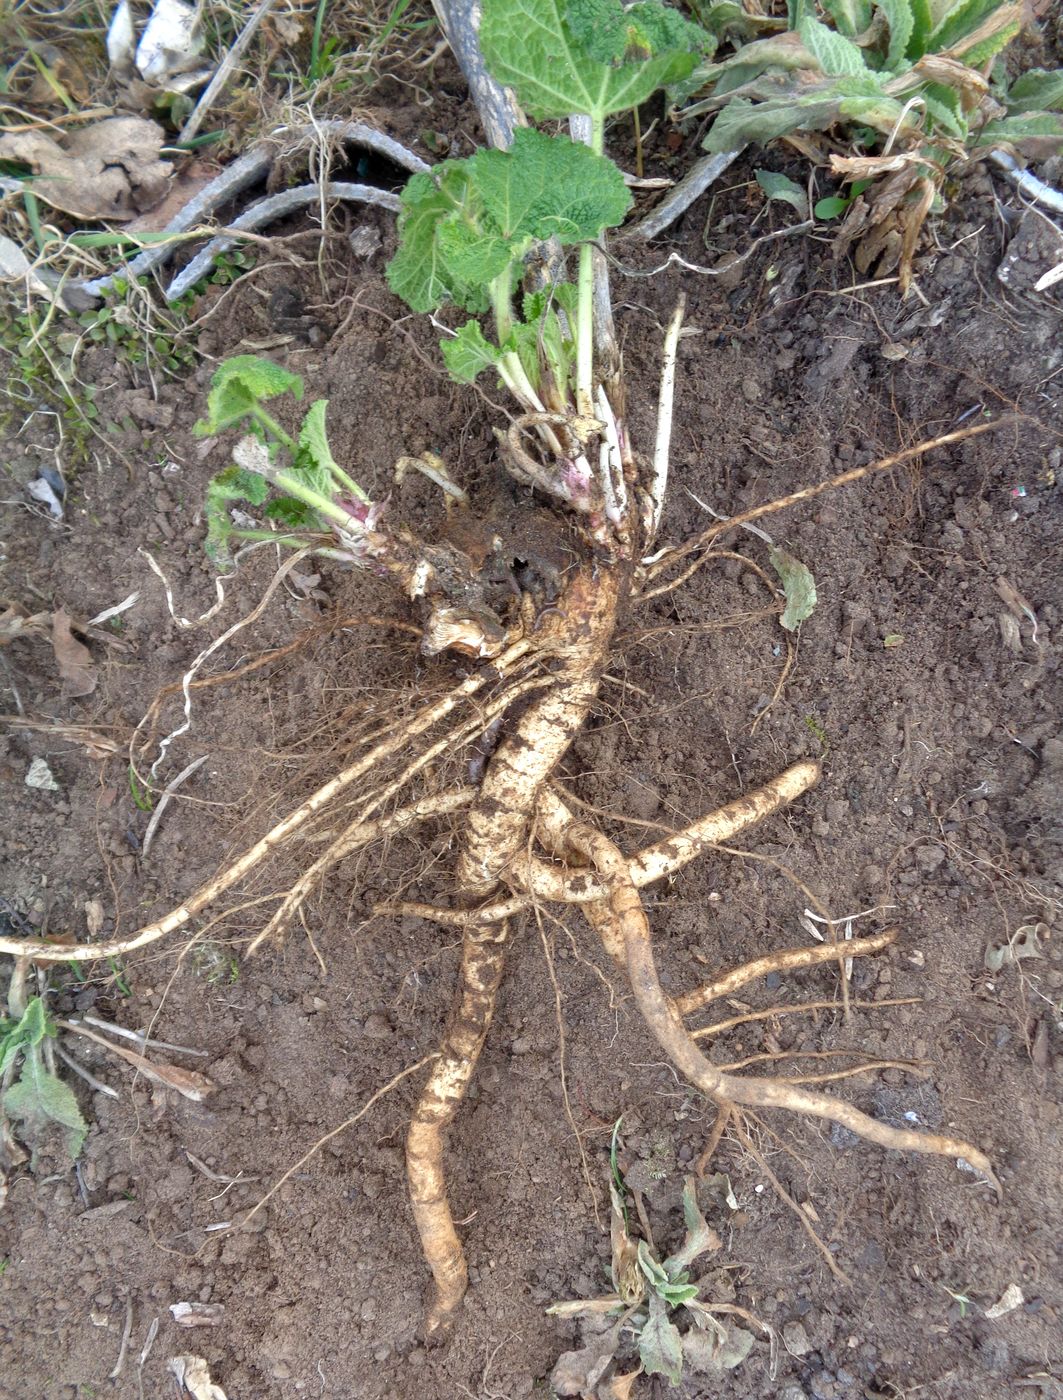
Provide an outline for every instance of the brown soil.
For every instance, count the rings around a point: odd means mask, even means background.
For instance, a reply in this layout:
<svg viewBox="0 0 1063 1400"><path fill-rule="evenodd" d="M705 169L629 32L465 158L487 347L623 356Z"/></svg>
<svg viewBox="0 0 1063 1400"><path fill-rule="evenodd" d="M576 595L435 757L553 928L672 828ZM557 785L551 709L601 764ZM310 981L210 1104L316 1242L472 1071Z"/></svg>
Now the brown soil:
<svg viewBox="0 0 1063 1400"><path fill-rule="evenodd" d="M1060 1205L1063 856L1060 535L1060 305L1001 285L995 276L1020 213L1008 188L976 166L941 220L908 303L890 285L853 294L851 270L804 236L767 243L728 281L681 272L615 282L639 444L651 443L662 324L681 287L691 299L677 397L669 541L703 527L701 501L731 513L990 412L1019 411L1015 425L766 521L772 535L815 570L820 606L802 627L787 685L769 710L787 648L762 583L735 558L707 566L685 588L630 615L596 715L565 764L573 788L630 848L645 838L619 815L675 828L811 754L824 762L819 789L748 838L750 849L783 860L837 915L884 906L856 930L900 924L897 947L854 968L854 999L919 998L917 1005L756 1021L713 1044L714 1060L840 1049L925 1061L925 1076L893 1070L839 1087L868 1112L965 1136L989 1152L1005 1185L1003 1203L952 1162L886 1153L804 1121L766 1118L761 1149L852 1282L838 1282L755 1163L726 1138L712 1164L729 1175L741 1209L712 1214L725 1246L706 1266L703 1296L748 1307L790 1341L772 1378L764 1342L735 1373L684 1381L683 1396L839 1400L1060 1395ZM425 1273L405 1198L401 1143L420 1079L412 1077L298 1171L247 1230L217 1233L385 1082L438 1045L459 956L453 935L416 920L369 920L373 899L406 888L443 899L452 827L369 853L326 885L303 930L252 960L229 965L263 921L259 906L230 914L184 957L177 937L82 985L58 968L56 1002L206 1053L172 1060L207 1072L218 1088L202 1105L146 1083L79 1042L71 1050L121 1094L115 1101L74 1082L92 1128L76 1173L54 1156L12 1178L0 1223L0 1394L13 1400L172 1395L167 1358L199 1352L231 1399L546 1396L551 1366L578 1333L544 1313L550 1301L602 1293L608 1255L562 1098L554 994L535 922L521 927L482 1065L449 1147L450 1184L473 1284L449 1344L428 1350L417 1340ZM341 230L326 243L324 269L267 267L226 295L198 337L202 368L190 381L151 388L105 357L83 365L107 419L134 423L93 448L58 527L19 501L5 503L6 595L36 612L64 605L80 621L140 590L113 636L90 641L100 684L88 698L64 699L46 639L6 647L5 708L80 724L125 740L156 692L261 596L276 560L248 559L218 617L201 629L177 628L139 547L150 550L172 583L177 611L196 618L214 599L199 513L204 483L226 458L191 435L215 360L262 342L329 400L335 455L382 492L397 454L433 447L482 495L498 491L488 404L438 371L430 329L401 313L381 277L394 233L381 215L382 252L354 263ZM318 627L306 647L244 680L196 692L191 730L172 745L161 778L209 753L165 815L148 857L123 758L100 762L54 734L5 730L0 894L29 926L84 938L90 900L120 934L189 893L326 773L359 706L388 711L454 671L418 659L412 638L321 625L363 611L401 616L401 607L366 578L324 570L319 583L280 593L259 622L211 660L217 672ZM622 1114L626 1162L665 1246L680 1234L682 1178L705 1144L714 1109L671 1074L585 926L545 921L560 986L568 1094L602 1208L611 1127ZM664 986L678 991L771 948L801 945L804 896L770 865L723 854L696 864L648 899ZM748 246L760 198L743 163L724 192L686 217L670 245L701 265ZM821 969L746 989L743 1006L838 998L837 971ZM986 946L1041 918L1054 928L1041 959L987 973ZM54 451L48 418L5 444L10 472L22 482ZM183 1332L168 1309L182 1300L223 1305L220 1326ZM279 288L301 294L318 341L276 320ZM1003 577L1031 603L1038 624L1012 617L997 587ZM24 785L33 758L47 759L59 792ZM298 852L243 897L285 887ZM995 1321L984 1313L1014 1283L1025 1301ZM767 546L745 533L728 546L764 565ZM436 508L416 484L396 504L416 515ZM620 248L625 266L654 267L661 252ZM110 1380L128 1314L133 1327L121 1377ZM815 1071L808 1059L783 1061L785 1074ZM755 231L787 222L773 205Z"/></svg>

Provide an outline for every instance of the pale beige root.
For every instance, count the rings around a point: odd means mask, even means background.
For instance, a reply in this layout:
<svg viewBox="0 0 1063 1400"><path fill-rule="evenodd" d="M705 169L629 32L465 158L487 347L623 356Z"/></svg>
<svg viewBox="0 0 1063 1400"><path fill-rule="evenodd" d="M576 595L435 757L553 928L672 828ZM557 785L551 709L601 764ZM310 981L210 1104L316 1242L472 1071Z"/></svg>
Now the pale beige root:
<svg viewBox="0 0 1063 1400"><path fill-rule="evenodd" d="M676 999L675 1006L680 1015L685 1017L717 1000L771 973L811 967L845 958L874 954L897 941L899 929L891 928L877 934L836 943L826 943L795 949L779 950L738 967L707 984Z"/></svg>
<svg viewBox="0 0 1063 1400"><path fill-rule="evenodd" d="M704 1056L684 1027L678 1011L660 986L654 961L649 924L638 893L630 877L625 857L605 835L582 827L570 836L596 868L609 893L604 904L584 906L593 923L596 911L606 906L623 934L628 975L636 1001L648 1025L679 1071L703 1092L719 1102L762 1107L776 1107L839 1123L857 1135L885 1148L961 1158L982 1173L1000 1194L1001 1188L984 1153L967 1142L938 1135L895 1128L874 1119L845 1102L771 1078L758 1079L724 1073Z"/></svg>
<svg viewBox="0 0 1063 1400"><path fill-rule="evenodd" d="M48 962L72 960L85 961L116 956L124 956L175 931L238 882L345 789L404 746L412 738L428 730L480 690L493 683L531 650L529 642L518 641L488 667L480 670L396 729L394 733L331 779L236 860L165 917L146 925L128 938L94 944L60 943L0 938L0 954Z"/></svg>
<svg viewBox="0 0 1063 1400"><path fill-rule="evenodd" d="M434 1282L433 1297L426 1314L425 1331L429 1338L448 1326L468 1287L468 1272L463 1249L455 1228L447 1196L443 1164L446 1133L467 1091L490 1025L503 972L508 925L467 931L463 941L461 985L453 1014L440 1053L411 1120L406 1143L407 1176L414 1218Z"/></svg>
<svg viewBox="0 0 1063 1400"><path fill-rule="evenodd" d="M840 1003L832 1000L824 1000L802 1003L778 1005L737 1015L690 1032L695 1040L719 1034L743 1024L797 1014L813 1013L822 1010L837 1011L841 1009ZM876 1000L854 1000L849 1003L851 1007L857 1009L873 1009L884 1007L921 1004L922 998L884 998Z"/></svg>
<svg viewBox="0 0 1063 1400"><path fill-rule="evenodd" d="M809 790L819 780L820 768L815 761L801 761L767 784L709 814L687 828L629 858L630 877L639 888L672 875L713 846L747 830ZM583 903L601 900L605 891L591 869L580 871L553 864L522 851L511 861L505 875L506 882L522 886L529 891L473 910L448 909L410 902L384 903L376 907L378 913L411 915L463 927L476 922L485 924L515 915L538 900L545 902ZM536 819L536 834L551 853L563 859L571 854L564 836L576 819L558 791L548 785L540 790Z"/></svg>
<svg viewBox="0 0 1063 1400"><path fill-rule="evenodd" d="M567 581L556 610L547 620L537 651L557 661L552 688L517 718L487 765L479 799L470 812L466 839L456 867L456 882L464 898L472 901L489 897L526 845L529 828L545 783L583 725L595 698L613 630L623 584L621 569L602 567L595 576L589 568L579 568Z"/></svg>

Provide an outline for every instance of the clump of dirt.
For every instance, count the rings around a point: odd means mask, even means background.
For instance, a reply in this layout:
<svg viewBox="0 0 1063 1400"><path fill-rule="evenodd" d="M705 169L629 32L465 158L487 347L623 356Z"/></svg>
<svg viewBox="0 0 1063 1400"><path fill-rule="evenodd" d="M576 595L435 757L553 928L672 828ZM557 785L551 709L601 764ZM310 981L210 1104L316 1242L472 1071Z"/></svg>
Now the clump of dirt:
<svg viewBox="0 0 1063 1400"><path fill-rule="evenodd" d="M816 1073L823 1051L853 1050L924 1065L842 1084L847 1097L880 1117L963 1135L987 1149L1006 1187L1002 1203L951 1163L882 1153L839 1132L766 1116L758 1148L852 1283L840 1283L742 1146L725 1136L711 1166L729 1175L739 1208L709 1220L725 1239L701 1294L751 1309L785 1339L774 1378L763 1342L727 1377L686 1378L683 1395L830 1400L907 1394L993 1398L1046 1371L1058 1334L1061 1007L1061 651L1058 312L995 279L1020 212L994 177L977 166L935 231L940 248L916 271L923 298L900 303L892 286L858 290L825 248L803 239L768 243L725 281L678 272L615 282L639 444L650 444L661 332L680 286L691 299L678 383L668 540L705 526L704 504L731 514L986 413L1015 413L1012 426L773 518L769 532L815 572L820 604L802 628L780 693L787 646L762 582L734 553L766 564L765 542L742 533L686 586L630 613L594 719L567 759L565 780L628 849L654 828L674 829L808 755L824 765L818 789L749 837L750 849L784 863L839 916L873 908L856 930L900 924L898 945L853 967L851 1023L836 1009L742 1024L709 1043L720 1064L770 1054L786 1074ZM414 919L371 919L372 903L407 887L438 898L452 830L442 822L417 844L399 839L340 872L286 943L241 963L239 953L265 919L249 888L185 956L179 938L83 982L57 974L59 1010L95 1014L195 1050L217 1090L200 1104L136 1078L93 1048L73 1047L118 1100L74 1084L93 1127L77 1170L14 1177L0 1220L0 1394L58 1397L165 1394L167 1357L197 1351L230 1397L536 1395L576 1328L545 1316L550 1301L600 1294L609 1256L562 1099L554 992L534 921L517 936L497 1018L447 1160L473 1284L449 1345L426 1350L417 1338L425 1273L404 1195L402 1139L419 1080L406 1080L353 1129L330 1139L243 1229L221 1230L391 1077L436 1048L449 1009L459 952L452 933ZM433 448L480 497L498 489L493 443L479 391L454 387L437 366L431 329L402 318L381 277L394 230L379 216L381 250L355 262L336 236L318 268L267 267L208 300L193 379L149 388L101 349L85 366L105 419L121 425L72 483L62 524L18 501L5 505L6 595L34 611L63 607L81 623L138 590L138 602L89 644L99 681L91 695L64 699L47 637L5 647L5 707L126 739L159 687L177 679L220 628L253 608L277 564L259 553L239 570L220 615L202 628L178 627L140 550L151 551L189 619L215 600L199 503L227 448L192 436L214 359L263 346L327 398L334 451L370 489L385 491L396 455ZM361 613L402 616L396 603L362 575L302 577L215 662L224 670L313 628L308 644L245 678L194 692L191 728L169 748L163 778L206 753L142 852L147 821L121 756L104 761L49 731L3 726L0 895L34 929L85 937L91 900L120 934L189 893L327 770L355 717L388 711L455 672L417 657L413 638L332 627ZM660 1239L679 1235L681 1183L705 1145L714 1111L669 1070L576 917L544 927L560 987L570 1108L602 1207L616 1118ZM678 993L771 948L804 944L802 893L771 866L723 852L684 871L648 900L664 987ZM671 245L698 264L747 247L752 175L745 164L716 203L706 249L698 208L674 230ZM795 1001L838 1001L837 970L821 968L745 989L710 1019ZM985 947L1036 919L1050 926L1042 957L988 973ZM5 445L20 480L54 452L49 419L34 419ZM220 1324L186 1333L169 1312L180 1301L221 1305ZM57 791L24 785L34 758L47 760ZM275 322L295 298L319 333ZM1000 1317L985 1315L1013 1283L1024 1301ZM404 487L403 509L436 510L419 486ZM659 251L623 249L625 266L654 266ZM133 1323L122 1373L111 1379L128 1315ZM181 721L179 696L161 712L163 734ZM1035 620L1007 602L1018 591Z"/></svg>

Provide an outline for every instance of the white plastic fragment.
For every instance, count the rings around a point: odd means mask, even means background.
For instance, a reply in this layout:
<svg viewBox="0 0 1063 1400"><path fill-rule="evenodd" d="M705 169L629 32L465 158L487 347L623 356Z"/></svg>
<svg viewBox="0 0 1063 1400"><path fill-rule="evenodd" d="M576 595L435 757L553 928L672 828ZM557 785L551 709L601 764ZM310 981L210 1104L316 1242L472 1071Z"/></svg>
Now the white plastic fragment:
<svg viewBox="0 0 1063 1400"><path fill-rule="evenodd" d="M1024 1303L1024 1296L1018 1285L1013 1283L1006 1290L998 1302L991 1307L985 1310L985 1318L994 1320L1014 1310Z"/></svg>
<svg viewBox="0 0 1063 1400"><path fill-rule="evenodd" d="M41 758L36 758L31 761L25 780L25 785L33 789L51 792L59 792L60 788L54 777L47 762Z"/></svg>
<svg viewBox="0 0 1063 1400"><path fill-rule="evenodd" d="M175 76L186 73L194 67L205 43L196 8L179 0L158 0L137 46L135 60L137 69L145 81L157 86L169 85Z"/></svg>
<svg viewBox="0 0 1063 1400"><path fill-rule="evenodd" d="M109 62L113 71L119 74L128 73L133 66L136 43L134 23L129 0L121 0L114 12L107 32L106 45Z"/></svg>
<svg viewBox="0 0 1063 1400"><path fill-rule="evenodd" d="M180 1386L196 1400L228 1400L224 1390L212 1381L208 1364L204 1358L192 1355L184 1355L171 1358L168 1368Z"/></svg>

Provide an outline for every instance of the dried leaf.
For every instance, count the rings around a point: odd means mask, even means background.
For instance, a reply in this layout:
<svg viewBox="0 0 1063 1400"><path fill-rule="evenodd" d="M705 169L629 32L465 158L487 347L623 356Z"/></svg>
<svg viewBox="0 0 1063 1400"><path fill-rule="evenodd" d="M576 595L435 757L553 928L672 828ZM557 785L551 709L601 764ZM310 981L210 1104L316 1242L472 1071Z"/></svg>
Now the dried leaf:
<svg viewBox="0 0 1063 1400"><path fill-rule="evenodd" d="M30 615L15 605L9 605L0 615L0 646L8 644L17 638L45 631L49 623L49 615L45 613Z"/></svg>
<svg viewBox="0 0 1063 1400"><path fill-rule="evenodd" d="M619 1328L615 1327L593 1339L587 1347L563 1353L559 1358L551 1374L551 1385L553 1393L561 1397L590 1395L612 1361L619 1342Z"/></svg>
<svg viewBox="0 0 1063 1400"><path fill-rule="evenodd" d="M662 1374L675 1385L682 1379L683 1354L683 1343L677 1327L668 1320L666 1303L655 1294L650 1294L650 1315L639 1336L639 1355L647 1374Z"/></svg>
<svg viewBox="0 0 1063 1400"><path fill-rule="evenodd" d="M96 938L102 930L104 921L104 907L100 900L95 898L86 901L84 907L87 930L90 938Z"/></svg>
<svg viewBox="0 0 1063 1400"><path fill-rule="evenodd" d="M603 1382L599 1388L598 1393L599 1400L631 1400L633 1386L635 1382L642 1373L641 1365L636 1371L622 1375L617 1375Z"/></svg>
<svg viewBox="0 0 1063 1400"><path fill-rule="evenodd" d="M750 1332L736 1326L726 1326L715 1319L716 1333L691 1331L683 1339L683 1358L696 1371L711 1373L734 1369L746 1359L754 1343L754 1337Z"/></svg>
<svg viewBox="0 0 1063 1400"><path fill-rule="evenodd" d="M204 1358L191 1355L184 1355L171 1358L168 1368L179 1384L196 1400L227 1400L226 1392L212 1381L208 1364Z"/></svg>
<svg viewBox="0 0 1063 1400"><path fill-rule="evenodd" d="M136 117L112 117L64 134L61 142L40 130L9 133L0 137L0 159L28 164L34 173L33 193L55 208L84 219L109 219L126 221L157 204L167 189L171 167L158 157L165 135L159 124Z"/></svg>
<svg viewBox="0 0 1063 1400"><path fill-rule="evenodd" d="M786 606L779 621L786 630L792 631L811 614L817 603L815 583L811 571L802 563L783 549L773 546L769 553L770 563L782 582L786 601Z"/></svg>
<svg viewBox="0 0 1063 1400"><path fill-rule="evenodd" d="M72 635L70 617L63 608L52 614L52 631L51 642L62 679L64 694L72 698L82 697L92 693L97 686L97 677L89 649Z"/></svg>
<svg viewBox="0 0 1063 1400"><path fill-rule="evenodd" d="M47 762L40 758L36 758L31 761L25 780L25 785L31 788L43 791L56 792L60 790Z"/></svg>

